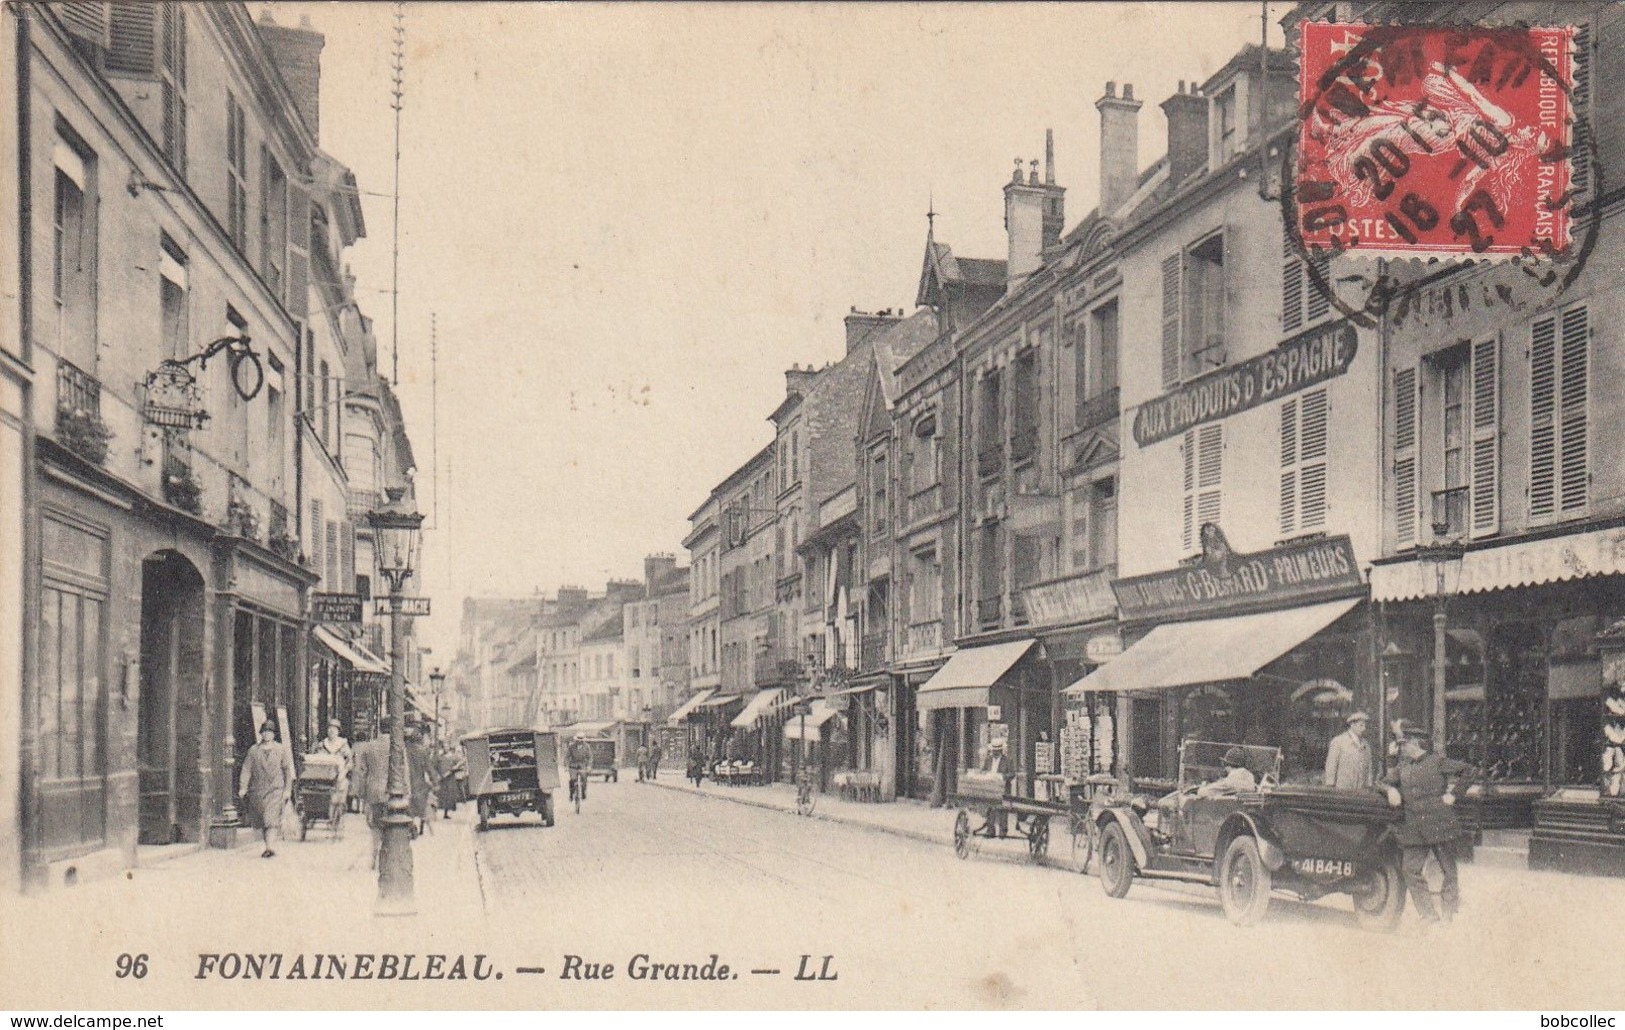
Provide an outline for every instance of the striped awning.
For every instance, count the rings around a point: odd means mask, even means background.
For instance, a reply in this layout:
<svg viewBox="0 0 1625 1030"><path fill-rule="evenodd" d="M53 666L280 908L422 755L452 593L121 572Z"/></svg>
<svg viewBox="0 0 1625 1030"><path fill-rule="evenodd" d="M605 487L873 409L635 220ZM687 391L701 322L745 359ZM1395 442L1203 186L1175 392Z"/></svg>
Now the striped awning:
<svg viewBox="0 0 1625 1030"><path fill-rule="evenodd" d="M378 674L389 674L389 665L358 643L350 641L325 626L316 626L313 632L318 641L340 659L348 663L358 672Z"/></svg>
<svg viewBox="0 0 1625 1030"><path fill-rule="evenodd" d="M708 688L692 696L688 699L668 717L667 724L675 726L679 724L717 692L715 688Z"/></svg>
<svg viewBox="0 0 1625 1030"><path fill-rule="evenodd" d="M752 728L757 722L773 713L784 703L788 696L788 691L782 688L769 688L758 692L745 706L738 716L733 719L730 725L736 728Z"/></svg>

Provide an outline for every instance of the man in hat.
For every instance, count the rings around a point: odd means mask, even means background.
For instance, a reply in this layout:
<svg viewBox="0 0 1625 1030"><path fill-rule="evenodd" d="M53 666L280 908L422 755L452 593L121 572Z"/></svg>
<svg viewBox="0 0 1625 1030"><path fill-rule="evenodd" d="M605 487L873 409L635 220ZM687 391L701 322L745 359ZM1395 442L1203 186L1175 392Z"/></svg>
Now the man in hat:
<svg viewBox="0 0 1625 1030"><path fill-rule="evenodd" d="M1198 797L1213 797L1253 791L1257 789L1257 778L1247 766L1243 749L1238 746L1232 746L1223 754L1222 763L1225 768L1225 775L1213 782L1202 785L1197 792Z"/></svg>
<svg viewBox="0 0 1625 1030"><path fill-rule="evenodd" d="M1452 919L1460 904L1455 842L1464 833L1454 810L1456 796L1470 785L1474 769L1467 764L1430 751L1428 731L1417 725L1400 719L1399 764L1385 776L1389 805L1403 808L1403 819L1394 834L1402 849L1402 873L1419 915L1427 925L1439 923L1441 916L1430 891L1424 871L1429 854L1437 859L1443 879L1440 897L1445 922Z"/></svg>
<svg viewBox="0 0 1625 1030"><path fill-rule="evenodd" d="M982 771L999 775L1001 779L1001 792L1008 793L1009 780L1013 772L1004 739L992 740ZM1007 814L1001 806L988 808L987 820L995 834L1001 839L1008 836Z"/></svg>
<svg viewBox="0 0 1625 1030"><path fill-rule="evenodd" d="M264 848L261 858L270 858L275 854L270 845L270 829L279 823L284 805L290 801L296 776L290 751L276 740L277 724L268 718L260 727L260 741L251 748L245 757L239 777L239 797L245 801L251 824L261 831Z"/></svg>
<svg viewBox="0 0 1625 1030"><path fill-rule="evenodd" d="M1347 717L1345 731L1332 739L1328 749L1323 779L1324 785L1347 790L1365 790L1373 785L1373 776L1371 747L1365 738L1370 718L1365 712L1357 711Z"/></svg>
<svg viewBox="0 0 1625 1030"><path fill-rule="evenodd" d="M389 796L389 763L391 719L381 720L377 735L361 744L355 749L352 788L358 793L372 837L372 867L376 869L382 842L383 820L386 815Z"/></svg>

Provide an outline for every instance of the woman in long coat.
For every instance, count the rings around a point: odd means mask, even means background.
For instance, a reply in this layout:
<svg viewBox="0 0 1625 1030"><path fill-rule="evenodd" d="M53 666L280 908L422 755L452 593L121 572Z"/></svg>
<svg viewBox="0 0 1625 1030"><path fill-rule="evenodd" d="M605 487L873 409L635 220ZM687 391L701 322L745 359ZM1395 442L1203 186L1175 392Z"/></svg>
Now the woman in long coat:
<svg viewBox="0 0 1625 1030"><path fill-rule="evenodd" d="M244 759L239 782L239 797L245 800L251 824L261 831L264 847L262 858L274 857L269 840L271 827L279 824L284 805L290 802L296 775L289 749L276 741L277 726L275 722L267 720L260 726L260 742L252 747Z"/></svg>

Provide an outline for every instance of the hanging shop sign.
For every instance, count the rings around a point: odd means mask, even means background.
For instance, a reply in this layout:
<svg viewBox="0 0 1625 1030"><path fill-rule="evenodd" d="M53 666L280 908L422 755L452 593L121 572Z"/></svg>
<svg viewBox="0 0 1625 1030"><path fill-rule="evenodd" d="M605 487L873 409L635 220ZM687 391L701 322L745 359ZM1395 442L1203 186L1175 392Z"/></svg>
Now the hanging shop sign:
<svg viewBox="0 0 1625 1030"><path fill-rule="evenodd" d="M375 614L382 616L397 612L404 615L426 617L430 615L430 597L402 597L396 598L380 597L375 600ZM392 599L395 603L392 607Z"/></svg>
<svg viewBox="0 0 1625 1030"><path fill-rule="evenodd" d="M1203 556L1197 563L1182 568L1116 580L1111 583L1124 621L1179 619L1268 603L1301 603L1348 595L1363 585L1349 537L1341 536L1305 541L1250 554L1233 553L1219 526L1209 523L1202 527Z"/></svg>
<svg viewBox="0 0 1625 1030"><path fill-rule="evenodd" d="M1124 649L1124 642L1120 633L1110 632L1095 635L1089 639L1086 645L1086 656L1089 662L1100 665L1120 655Z"/></svg>
<svg viewBox="0 0 1625 1030"><path fill-rule="evenodd" d="M1115 612L1115 603L1108 580L1104 573L1098 571L1062 580L1037 584L1023 589L1023 597L1030 617L1035 625L1044 626L1060 625L1109 617Z"/></svg>
<svg viewBox="0 0 1625 1030"><path fill-rule="evenodd" d="M203 428L210 416L203 406L201 392L195 376L183 365L165 362L147 376L144 383L142 416L147 424L168 429L192 429Z"/></svg>
<svg viewBox="0 0 1625 1030"><path fill-rule="evenodd" d="M319 623L361 623L363 607L361 597L357 594L335 593L312 593L311 619Z"/></svg>
<svg viewBox="0 0 1625 1030"><path fill-rule="evenodd" d="M1357 335L1353 324L1339 320L1295 335L1272 350L1236 364L1211 371L1168 393L1140 405L1134 417L1133 436L1141 448L1176 436L1193 427L1228 417L1341 376L1351 365L1357 350Z"/></svg>

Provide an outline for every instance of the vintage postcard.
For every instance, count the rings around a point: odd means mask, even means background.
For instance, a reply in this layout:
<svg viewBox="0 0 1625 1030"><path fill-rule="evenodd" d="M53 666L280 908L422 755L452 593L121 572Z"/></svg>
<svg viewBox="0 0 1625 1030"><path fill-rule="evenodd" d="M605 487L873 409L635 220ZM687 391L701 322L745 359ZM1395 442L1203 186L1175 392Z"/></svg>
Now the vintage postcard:
<svg viewBox="0 0 1625 1030"><path fill-rule="evenodd" d="M1579 3L614 4L15 2L0 17L0 380L0 999L19 1015L197 1010L1539 1010L1597 1028L1622 1001L1617 941L1625 916L1625 232L1625 4Z"/></svg>

